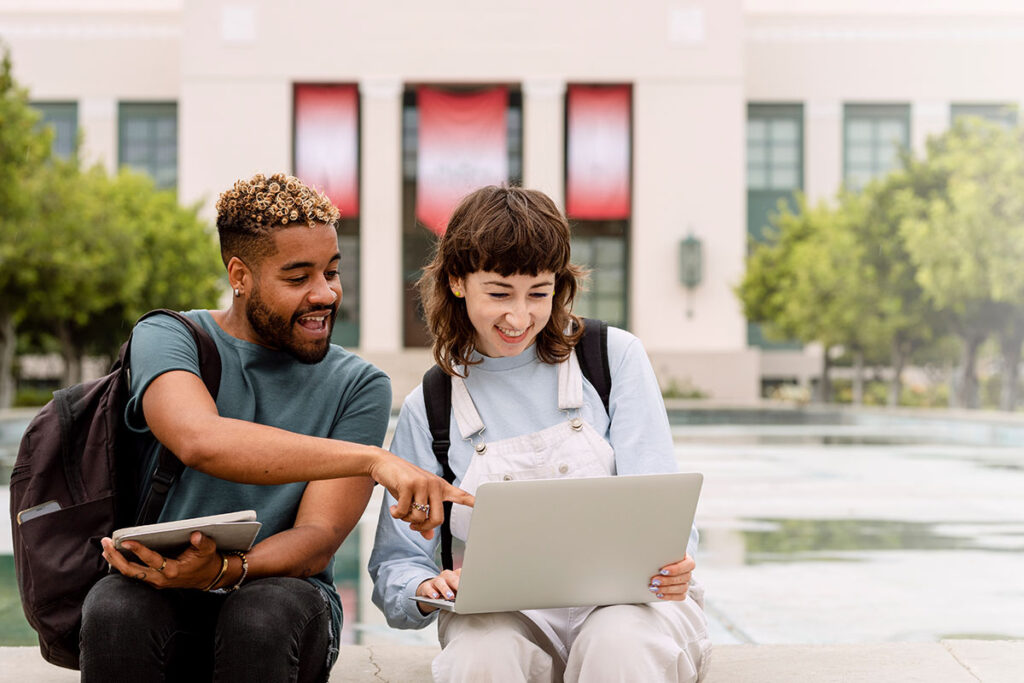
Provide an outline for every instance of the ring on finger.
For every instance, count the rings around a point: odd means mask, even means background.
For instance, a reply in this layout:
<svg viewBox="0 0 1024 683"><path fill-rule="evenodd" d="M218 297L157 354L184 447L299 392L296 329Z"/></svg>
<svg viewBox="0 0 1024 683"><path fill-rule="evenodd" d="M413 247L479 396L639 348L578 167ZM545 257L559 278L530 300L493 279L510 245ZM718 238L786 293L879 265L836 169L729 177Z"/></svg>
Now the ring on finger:
<svg viewBox="0 0 1024 683"><path fill-rule="evenodd" d="M411 506L415 509L420 511L429 516L430 510L430 504L423 504L415 502L412 502Z"/></svg>
<svg viewBox="0 0 1024 683"><path fill-rule="evenodd" d="M162 562L160 566L157 570L159 572L163 572L166 566L167 562L166 558L163 558Z"/></svg>

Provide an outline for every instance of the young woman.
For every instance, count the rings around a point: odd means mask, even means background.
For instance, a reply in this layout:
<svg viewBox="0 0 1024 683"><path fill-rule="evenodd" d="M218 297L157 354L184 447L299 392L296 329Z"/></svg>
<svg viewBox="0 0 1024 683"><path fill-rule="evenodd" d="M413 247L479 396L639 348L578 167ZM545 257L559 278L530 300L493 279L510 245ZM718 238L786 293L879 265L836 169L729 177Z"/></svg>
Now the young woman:
<svg viewBox="0 0 1024 683"><path fill-rule="evenodd" d="M608 330L608 353L612 381L608 412L594 387L582 375L573 349L581 335L580 320L570 313L582 271L570 263L569 225L548 196L536 191L491 186L468 195L455 210L433 260L419 282L437 363L452 375L451 464L458 486L473 494L480 483L510 474L519 479L672 472L677 468L666 414L654 373L638 339L615 327ZM433 662L433 676L440 681L627 681L693 681L702 678L710 647L703 610L703 591L692 579L698 534L692 529L685 558L651 577L649 588L658 601L650 604L538 610L474 615L441 614L437 629L443 650ZM409 599L412 595L453 598L458 589L459 572L439 571L433 559L438 538L427 539L392 517L390 496L384 501L369 569L374 581L373 599L394 628L423 628L437 613ZM391 448L394 453L432 472L442 471L432 452L422 388L418 386L405 400ZM451 516L452 535L465 541L471 509L455 504Z"/></svg>

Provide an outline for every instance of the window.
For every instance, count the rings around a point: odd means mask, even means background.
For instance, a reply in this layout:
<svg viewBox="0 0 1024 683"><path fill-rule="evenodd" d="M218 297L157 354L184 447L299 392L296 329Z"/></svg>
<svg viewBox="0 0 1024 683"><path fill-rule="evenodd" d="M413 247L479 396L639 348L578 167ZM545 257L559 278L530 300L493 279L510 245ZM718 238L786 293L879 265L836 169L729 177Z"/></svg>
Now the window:
<svg viewBox="0 0 1024 683"><path fill-rule="evenodd" d="M885 175L900 164L900 151L908 148L910 139L910 110L908 105L846 105L844 109L844 181L853 189L863 188L870 180Z"/></svg>
<svg viewBox="0 0 1024 683"><path fill-rule="evenodd" d="M978 104L952 104L951 109L951 120L954 124L958 118L964 116L974 116L1011 128L1017 125L1018 113L1015 105L1007 104Z"/></svg>
<svg viewBox="0 0 1024 683"><path fill-rule="evenodd" d="M601 319L616 327L626 328L628 324L629 239L632 209L632 87L627 84L570 84L567 89L565 104L565 178L567 214L572 227L572 261L589 269L589 280L574 302L573 312L581 316Z"/></svg>
<svg viewBox="0 0 1024 683"><path fill-rule="evenodd" d="M359 310L360 290L359 286L360 274L360 252L359 217L342 217L338 222L338 242L340 255L339 270L339 278L343 294L332 334L332 342L341 346L350 348L359 346L360 334L360 317Z"/></svg>
<svg viewBox="0 0 1024 683"><path fill-rule="evenodd" d="M120 103L118 116L119 126L119 164L150 174L159 189L175 189L177 184L177 103Z"/></svg>
<svg viewBox="0 0 1024 683"><path fill-rule="evenodd" d="M749 104L747 113L747 229L750 239L760 242L765 240L765 231L782 201L795 210L795 194L803 189L803 108L801 104ZM766 340L761 325L748 322L747 345L776 350L802 349L798 342L779 342Z"/></svg>
<svg viewBox="0 0 1024 683"><path fill-rule="evenodd" d="M627 319L626 302L626 221L609 221L598 223L589 220L585 230L574 224L571 248L573 262L590 268L590 277L583 291L578 292L573 309L577 315L601 319L616 327L625 328ZM607 234L600 234L599 226Z"/></svg>
<svg viewBox="0 0 1024 683"><path fill-rule="evenodd" d="M774 104L750 104L748 108L747 131L747 175L748 209L747 222L748 234L757 241L762 239L771 214L776 210L781 199L793 206L794 193L803 189L803 116L802 105Z"/></svg>
<svg viewBox="0 0 1024 683"><path fill-rule="evenodd" d="M58 157L69 158L74 154L77 140L78 125L77 102L37 102L30 105L42 114L41 125L54 127L54 136L52 146L53 151Z"/></svg>
<svg viewBox="0 0 1024 683"><path fill-rule="evenodd" d="M337 224L340 257L339 277L343 292L332 334L332 342L345 347L357 347L360 340L359 314L360 288L359 138L360 132L358 88L350 84L295 84L293 91L293 108L292 167L296 176L326 194L342 214Z"/></svg>
<svg viewBox="0 0 1024 683"><path fill-rule="evenodd" d="M402 250L404 287L403 300L403 329L404 345L408 347L428 346L430 342L416 285L424 266L432 256L437 236L417 220L417 190L418 180L420 113L417 101L417 87L407 87L403 96L402 132L403 228ZM520 184L522 180L522 93L517 87L508 86L508 104L505 115L508 177L506 181L511 184ZM450 88L450 90L473 92L482 88Z"/></svg>

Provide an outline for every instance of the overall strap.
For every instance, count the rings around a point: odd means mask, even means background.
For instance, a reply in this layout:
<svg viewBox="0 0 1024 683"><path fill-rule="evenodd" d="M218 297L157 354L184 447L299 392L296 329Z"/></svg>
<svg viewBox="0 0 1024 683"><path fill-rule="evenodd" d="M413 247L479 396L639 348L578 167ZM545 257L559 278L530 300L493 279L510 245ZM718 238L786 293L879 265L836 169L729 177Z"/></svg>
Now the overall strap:
<svg viewBox="0 0 1024 683"><path fill-rule="evenodd" d="M450 423L452 407L452 378L435 364L423 376L423 395L428 424L432 439L432 448L436 459L441 466L444 479L451 484L456 479L449 463L448 453L450 446ZM600 396L605 409L609 413L611 382L607 342L608 324L598 319L583 318L584 331L575 349L582 374L589 380ZM450 521L452 502L444 502L444 521L441 527L441 556L443 569L453 569L452 540Z"/></svg>
<svg viewBox="0 0 1024 683"><path fill-rule="evenodd" d="M597 319L583 318L583 333L576 347L577 355L583 375L589 380L600 396L606 412L610 416L610 402L611 378L608 355L608 326L606 322Z"/></svg>
<svg viewBox="0 0 1024 683"><path fill-rule="evenodd" d="M448 454L450 446L450 422L452 406L451 393L453 379L436 364L423 375L423 395L428 424L432 439L432 449L435 457L441 466L443 478L449 483L454 483L455 475L450 466ZM441 529L441 553L442 567L449 570L453 569L452 544L452 536L450 522L452 502L444 502L444 519Z"/></svg>
<svg viewBox="0 0 1024 683"><path fill-rule="evenodd" d="M136 524L147 524L156 522L162 510L171 486L185 468L184 464L170 451L162 445L158 445L158 463L149 484L149 489L143 492L142 500ZM156 309L143 315L138 322L159 314L170 316L182 323L191 334L197 349L201 376L212 398L216 400L219 390L221 375L221 360L214 341L207 332L191 319L175 311L167 309ZM130 354L125 352L125 365L130 361Z"/></svg>

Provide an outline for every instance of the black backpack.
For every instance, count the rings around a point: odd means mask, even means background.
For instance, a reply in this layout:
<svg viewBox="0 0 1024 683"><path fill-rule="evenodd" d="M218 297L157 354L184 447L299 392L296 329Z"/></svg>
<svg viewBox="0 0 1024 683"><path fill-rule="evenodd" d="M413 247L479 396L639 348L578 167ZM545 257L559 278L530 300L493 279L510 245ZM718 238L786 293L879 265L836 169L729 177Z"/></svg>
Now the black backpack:
<svg viewBox="0 0 1024 683"><path fill-rule="evenodd" d="M426 413L431 434L433 452L442 469L442 476L451 485L456 477L449 464L451 400L451 377L435 364L423 376L423 391ZM575 348L582 373L591 383L600 396L606 412L610 415L609 402L611 383L607 344L608 324L600 320L583 318L583 333ZM452 502L444 502L444 515L440 539L442 567L449 570L453 569L452 540L450 521Z"/></svg>
<svg viewBox="0 0 1024 683"><path fill-rule="evenodd" d="M82 604L90 588L109 572L98 541L120 527L156 522L170 487L185 466L169 451L161 447L158 464L147 491L139 491L141 453L153 437L136 434L123 425L129 390L130 337L123 345L109 375L58 391L29 424L21 441L10 482L10 506L16 576L26 619L37 632L43 657L54 665L79 669L79 638ZM220 386L221 360L212 338L194 322L174 311L159 309L145 314L139 321L156 314L170 315L186 325L196 341L203 380L214 399Z"/></svg>

